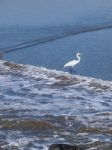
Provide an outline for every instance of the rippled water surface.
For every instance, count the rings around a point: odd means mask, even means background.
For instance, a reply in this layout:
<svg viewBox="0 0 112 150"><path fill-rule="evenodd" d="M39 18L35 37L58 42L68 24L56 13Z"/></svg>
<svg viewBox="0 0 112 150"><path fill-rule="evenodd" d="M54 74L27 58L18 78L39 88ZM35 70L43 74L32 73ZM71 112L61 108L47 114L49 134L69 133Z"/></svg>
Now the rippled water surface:
<svg viewBox="0 0 112 150"><path fill-rule="evenodd" d="M111 59L112 53L112 49L111 51L112 43L112 32L111 28L112 24L111 22L109 23L105 23L97 25L81 25L83 26L77 25L71 26L47 27L43 28L33 27L9 27L9 29L1 29L2 33L0 34L1 38L0 50L2 51L6 51L7 52L3 54L4 58L4 59L16 62L17 63L29 64L37 66L41 66L46 67L52 69L62 70L64 65L66 62L75 58L76 52L78 52L82 53L81 60L80 64L75 68L76 72L80 75L93 77L98 78L105 80L112 80L112 75L111 77L112 71L112 57ZM99 31L90 32L93 30L96 30L98 29ZM79 34L80 32L84 34ZM105 30L101 29L105 28ZM83 32L88 32L86 33Z"/></svg>
<svg viewBox="0 0 112 150"><path fill-rule="evenodd" d="M44 68L16 64L4 61L0 61L0 107L0 145L2 149L29 149L47 149L50 144L55 143L66 143L77 144L87 149L91 149L91 148L100 150L101 149L110 150L112 145L112 82L99 80L93 78L89 78L76 75L70 75L70 74L53 70L49 70Z"/></svg>
<svg viewBox="0 0 112 150"><path fill-rule="evenodd" d="M45 5L46 14L40 13L36 13L36 16L32 16L31 19L36 17L41 20L35 20L40 24L38 25L25 25L1 25L2 21L5 21L6 12L1 14L0 31L0 58L2 53L4 60L0 60L0 150L48 150L49 145L56 143L66 143L79 145L86 150L112 150L112 0L75 0L65 1L64 6L62 2L56 1L55 2L55 8L49 6L50 2ZM76 74L72 75L66 72L63 72L63 66L68 61L75 58L76 51L82 53L81 60L79 64L75 68ZM2 10L11 10L7 17L8 18L14 9L9 9L13 6L8 5L5 7L6 3L4 0ZM23 8L24 3L20 9L20 5L18 5L18 10ZM57 12L50 14L51 9ZM43 25L39 25L43 22L47 22ZM19 15L15 20L16 22L19 18ZM11 22L7 18L6 22ZM35 8L39 11L42 12L42 10ZM14 16L11 15L12 19L16 14L15 12ZM57 2L60 4L58 8ZM52 17L44 17L50 15Z"/></svg>

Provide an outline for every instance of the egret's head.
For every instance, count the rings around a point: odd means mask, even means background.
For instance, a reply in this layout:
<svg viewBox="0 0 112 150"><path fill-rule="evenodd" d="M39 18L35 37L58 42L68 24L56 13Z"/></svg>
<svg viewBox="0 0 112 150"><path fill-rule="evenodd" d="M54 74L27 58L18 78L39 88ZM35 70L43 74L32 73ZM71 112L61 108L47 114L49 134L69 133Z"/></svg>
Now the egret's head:
<svg viewBox="0 0 112 150"><path fill-rule="evenodd" d="M79 56L81 56L81 53L78 52L76 55Z"/></svg>

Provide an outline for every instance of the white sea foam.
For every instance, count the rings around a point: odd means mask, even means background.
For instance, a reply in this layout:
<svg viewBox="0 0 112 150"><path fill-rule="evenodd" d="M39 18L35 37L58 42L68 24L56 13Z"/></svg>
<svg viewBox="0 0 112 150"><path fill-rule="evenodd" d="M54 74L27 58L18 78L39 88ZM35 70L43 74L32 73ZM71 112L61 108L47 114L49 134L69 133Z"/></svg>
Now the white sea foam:
<svg viewBox="0 0 112 150"><path fill-rule="evenodd" d="M0 77L1 87L1 96L5 95L4 99L6 100L10 99L10 103L15 109L15 106L17 110L17 103L22 109L22 106L26 105L26 101L28 106L29 103L29 105L37 102L38 103L37 97L44 98L42 97L49 99L49 101L50 102L46 103L46 106L40 103L39 107L41 111L41 107L45 110L51 110L53 106L58 107L65 107L65 109L70 107L71 109L71 114L74 113L74 107L78 107L81 107L78 109L85 109L86 112L89 109L96 109L96 111L101 110L108 110L107 107L111 107L112 106L111 102L112 94L111 95L112 87L112 82L108 81L106 81L85 77L73 75L63 72L54 70L50 70L45 68L36 67L27 65L28 66L21 66L24 68L20 69L12 68L12 70L10 64L9 66L4 65L4 61L0 61L0 68L4 74ZM14 107L13 103L13 101L15 105L16 104ZM34 106L35 107L33 104L31 110ZM75 104L73 107L73 103L75 103ZM48 105L50 107L45 107ZM27 106L24 107L27 108ZM71 101L72 103L69 102ZM83 102L83 106L82 105Z"/></svg>
<svg viewBox="0 0 112 150"><path fill-rule="evenodd" d="M74 132L74 128L77 124L81 124L85 127L91 128L87 130L86 129L82 132L77 133L76 135L79 139L81 136L86 139L89 137L88 143L95 142L94 139L100 140L104 142L111 141L111 135L109 134L111 130L112 112L112 81L104 81L100 79L96 79L77 75L71 75L68 73L60 71L52 70L47 69L42 67L36 67L28 65L21 65L8 62L7 64L5 61L0 61L0 92L0 98L1 96L0 105L0 115L3 116L7 115L11 117L11 116L22 117L35 117L39 118L43 116L52 116L56 119L57 116L63 117L64 123L64 128L71 130ZM91 132L94 131L94 128L99 128L97 132L94 134L98 135L95 137L91 135ZM20 142L14 141L8 143L10 144L16 145L21 143L21 139ZM52 137L61 139L62 137L56 133ZM44 139L48 142L47 138ZM56 123L57 126L60 123ZM76 124L75 126L74 121Z"/></svg>

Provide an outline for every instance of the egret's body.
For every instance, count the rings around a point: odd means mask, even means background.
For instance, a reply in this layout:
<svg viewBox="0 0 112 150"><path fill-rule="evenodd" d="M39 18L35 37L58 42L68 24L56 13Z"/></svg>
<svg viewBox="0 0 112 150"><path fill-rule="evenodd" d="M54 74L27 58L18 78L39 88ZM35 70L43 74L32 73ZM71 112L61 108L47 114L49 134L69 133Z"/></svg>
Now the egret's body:
<svg viewBox="0 0 112 150"><path fill-rule="evenodd" d="M77 60L72 60L68 62L64 65L64 68L69 68L70 72L73 73L73 70L76 64L77 65L80 61L80 55L82 54L78 53L76 54Z"/></svg>

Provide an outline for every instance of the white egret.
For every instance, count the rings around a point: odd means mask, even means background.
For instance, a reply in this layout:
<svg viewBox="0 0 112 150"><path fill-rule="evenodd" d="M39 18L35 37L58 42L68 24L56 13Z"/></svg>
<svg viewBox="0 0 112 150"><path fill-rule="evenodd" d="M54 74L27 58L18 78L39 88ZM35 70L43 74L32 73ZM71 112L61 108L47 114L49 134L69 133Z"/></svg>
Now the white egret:
<svg viewBox="0 0 112 150"><path fill-rule="evenodd" d="M70 71L72 75L73 71L73 70L76 64L77 65L80 61L80 56L81 54L79 52L76 54L77 60L72 60L68 62L64 65L64 68L68 68Z"/></svg>

